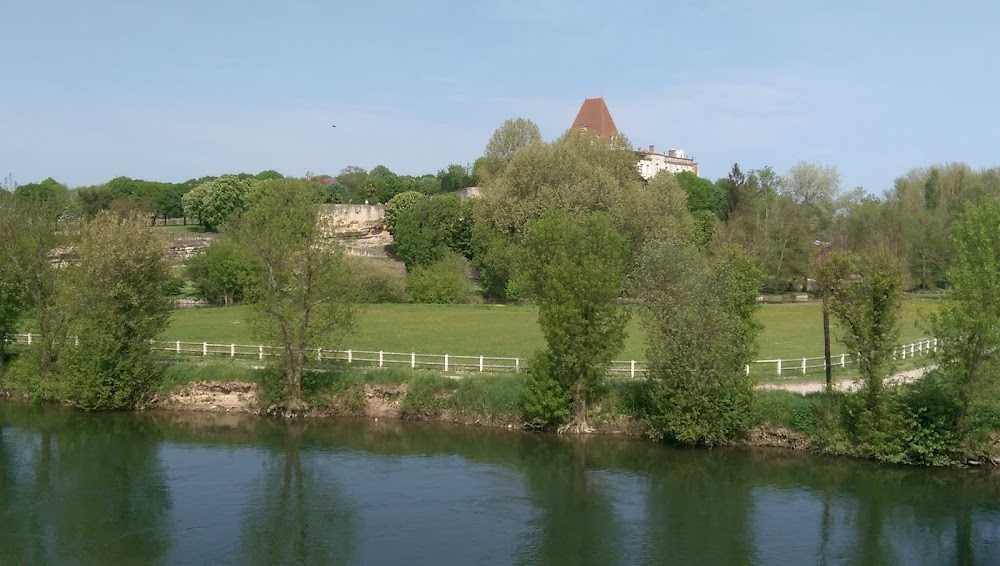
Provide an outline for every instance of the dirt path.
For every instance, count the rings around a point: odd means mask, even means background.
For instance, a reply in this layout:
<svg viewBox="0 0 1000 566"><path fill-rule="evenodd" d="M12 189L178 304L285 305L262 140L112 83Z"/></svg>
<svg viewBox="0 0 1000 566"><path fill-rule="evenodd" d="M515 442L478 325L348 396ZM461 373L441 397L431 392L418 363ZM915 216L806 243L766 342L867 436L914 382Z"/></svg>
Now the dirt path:
<svg viewBox="0 0 1000 566"><path fill-rule="evenodd" d="M757 385L758 389L775 390L783 390L803 395L821 392L825 389L825 382L810 382L806 383L769 383ZM886 384L891 385L910 382L920 378L933 367L925 367L899 372L886 380ZM856 391L860 386L860 382L856 380L841 380L834 383L835 389L839 391Z"/></svg>

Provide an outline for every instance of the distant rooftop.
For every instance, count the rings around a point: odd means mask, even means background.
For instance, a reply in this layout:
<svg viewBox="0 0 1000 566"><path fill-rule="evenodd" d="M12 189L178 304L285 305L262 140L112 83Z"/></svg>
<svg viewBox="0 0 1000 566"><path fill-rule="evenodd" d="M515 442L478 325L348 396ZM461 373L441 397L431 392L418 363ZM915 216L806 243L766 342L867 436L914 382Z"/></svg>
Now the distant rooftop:
<svg viewBox="0 0 1000 566"><path fill-rule="evenodd" d="M612 118L604 100L601 97L585 99L574 121L570 127L571 130L580 129L595 133L603 137L609 137L618 135L619 133Z"/></svg>

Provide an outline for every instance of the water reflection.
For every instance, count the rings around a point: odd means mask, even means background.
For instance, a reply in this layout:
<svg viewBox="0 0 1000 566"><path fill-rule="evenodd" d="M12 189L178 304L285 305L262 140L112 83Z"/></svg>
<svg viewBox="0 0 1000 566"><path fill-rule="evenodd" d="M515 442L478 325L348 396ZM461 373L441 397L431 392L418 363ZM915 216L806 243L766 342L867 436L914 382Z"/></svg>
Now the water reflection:
<svg viewBox="0 0 1000 566"><path fill-rule="evenodd" d="M526 564L991 564L1000 553L1000 480L986 473L890 467L769 450L680 450L645 442L603 438L576 439L397 422L337 421L292 422L227 416L179 414L97 415L0 403L0 563L257 564L433 563Z"/></svg>
<svg viewBox="0 0 1000 566"><path fill-rule="evenodd" d="M157 456L156 429L119 414L81 420L67 419L62 410L39 411L33 427L28 430L4 427L0 439L0 475L3 479L0 498L0 557L11 563L26 564L56 563L107 564L109 555L131 564L157 564L169 549L171 543L166 523L171 503L162 464Z"/></svg>
<svg viewBox="0 0 1000 566"><path fill-rule="evenodd" d="M304 458L302 443L307 429L301 426L271 427L261 434L270 451L262 467L259 485L251 489L241 514L240 545L240 563L270 565L282 563L309 564L347 564L351 559L357 526L347 499L327 467L318 459Z"/></svg>

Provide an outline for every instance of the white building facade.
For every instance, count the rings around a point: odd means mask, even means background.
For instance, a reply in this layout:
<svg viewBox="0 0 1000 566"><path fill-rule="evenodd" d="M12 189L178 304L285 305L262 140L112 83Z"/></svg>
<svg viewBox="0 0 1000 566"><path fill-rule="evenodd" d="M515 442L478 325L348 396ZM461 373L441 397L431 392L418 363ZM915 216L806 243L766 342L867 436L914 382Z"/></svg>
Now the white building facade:
<svg viewBox="0 0 1000 566"><path fill-rule="evenodd" d="M650 145L647 149L642 149L637 151L639 158L637 166L642 177L647 180L664 171L673 174L687 171L698 175L699 168L693 157L687 157L682 149L670 149L666 154L656 152L654 146Z"/></svg>

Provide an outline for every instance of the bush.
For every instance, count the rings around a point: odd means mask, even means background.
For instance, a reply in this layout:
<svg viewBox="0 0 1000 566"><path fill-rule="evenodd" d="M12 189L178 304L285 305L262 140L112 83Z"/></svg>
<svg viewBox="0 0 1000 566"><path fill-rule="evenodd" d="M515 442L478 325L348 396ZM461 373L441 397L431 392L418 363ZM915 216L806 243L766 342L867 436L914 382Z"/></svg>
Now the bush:
<svg viewBox="0 0 1000 566"><path fill-rule="evenodd" d="M404 274L394 268L386 262L370 258L350 257L349 261L351 269L354 274L359 287L359 301L366 303L399 303L406 302L406 280Z"/></svg>
<svg viewBox="0 0 1000 566"><path fill-rule="evenodd" d="M145 399L146 395L153 390L161 378L162 370L153 361L148 343L124 340L112 332L104 332L98 328L87 328L85 333L79 337L79 346L67 348L62 367L69 389L69 397L77 406L89 410L112 410L133 408Z"/></svg>
<svg viewBox="0 0 1000 566"><path fill-rule="evenodd" d="M417 303L450 304L466 303L470 301L474 295L474 291L470 278L470 269L468 261L463 257L454 253L448 253L444 258L427 266L416 267L406 275L406 294L410 301Z"/></svg>
<svg viewBox="0 0 1000 566"><path fill-rule="evenodd" d="M544 428L549 428L560 425L568 419L571 413L572 397L570 393L559 378L557 365L547 352L541 352L532 358L527 380L524 386L521 406L527 421L536 426Z"/></svg>

